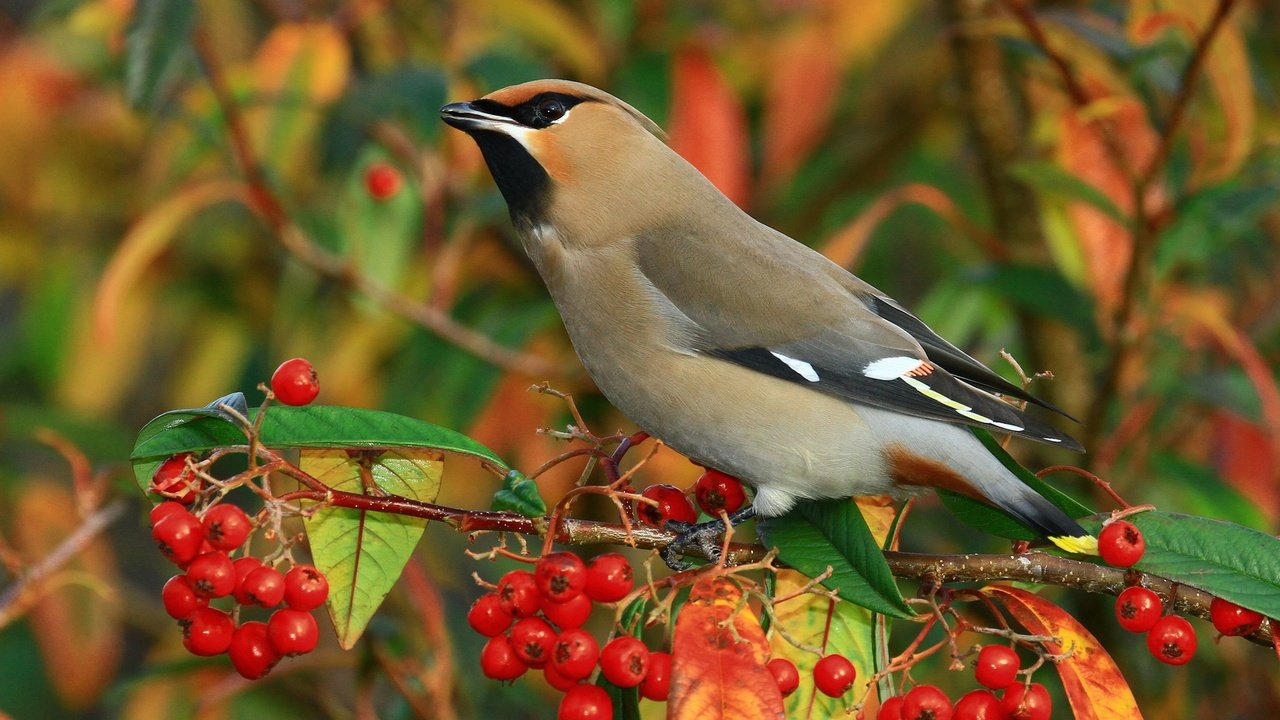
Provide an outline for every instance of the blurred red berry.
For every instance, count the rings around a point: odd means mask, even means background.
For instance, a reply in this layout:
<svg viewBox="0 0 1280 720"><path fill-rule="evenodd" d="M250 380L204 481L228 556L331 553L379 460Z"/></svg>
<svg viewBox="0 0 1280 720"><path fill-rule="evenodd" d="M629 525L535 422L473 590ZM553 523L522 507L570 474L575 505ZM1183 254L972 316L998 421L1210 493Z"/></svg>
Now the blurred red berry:
<svg viewBox="0 0 1280 720"><path fill-rule="evenodd" d="M171 514L178 512L188 512L184 505L174 500L166 500L153 507L149 514L150 525L153 527L161 520Z"/></svg>
<svg viewBox="0 0 1280 720"><path fill-rule="evenodd" d="M564 692L581 682L579 681L566 678L555 670L549 663L543 667L544 680L554 688Z"/></svg>
<svg viewBox="0 0 1280 720"><path fill-rule="evenodd" d="M1179 666L1187 663L1193 658L1197 648L1198 640L1194 629L1186 619L1175 615L1161 617L1147 634L1147 646L1150 653L1160 661L1170 665Z"/></svg>
<svg viewBox="0 0 1280 720"><path fill-rule="evenodd" d="M612 702L609 694L605 689L595 685L587 684L579 684L568 689L561 701L558 709L557 720L613 720Z"/></svg>
<svg viewBox="0 0 1280 720"><path fill-rule="evenodd" d="M207 607L208 599L197 594L188 581L186 575L177 575L170 578L162 588L161 598L166 611L172 618L181 620L190 617L198 608Z"/></svg>
<svg viewBox="0 0 1280 720"><path fill-rule="evenodd" d="M1125 629L1131 632L1146 632L1152 628L1161 617L1163 610L1162 602L1157 594L1152 590L1138 586L1132 586L1127 588L1118 596L1115 610L1118 623Z"/></svg>
<svg viewBox="0 0 1280 720"><path fill-rule="evenodd" d="M288 608L283 608L273 612L267 622L269 640L273 649L282 656L290 656L306 654L314 650L318 642L318 625L310 612Z"/></svg>
<svg viewBox="0 0 1280 720"><path fill-rule="evenodd" d="M605 645L600 654L599 663L605 678L611 683L622 688L630 688L639 685L645 678L650 651L640 639L629 635L623 635L615 638Z"/></svg>
<svg viewBox="0 0 1280 720"><path fill-rule="evenodd" d="M579 628L569 628L560 633L553 648L550 663L558 673L569 679L579 680L587 677L596 665L599 655L598 643L592 634Z"/></svg>
<svg viewBox="0 0 1280 720"><path fill-rule="evenodd" d="M645 503L636 503L636 508L640 521L651 526L661 528L670 520L687 523L694 523L697 519L697 512L683 492L674 486L666 484L648 486L642 493L643 497L656 501L656 506Z"/></svg>
<svg viewBox="0 0 1280 720"><path fill-rule="evenodd" d="M645 677L640 686L640 693L642 697L651 700L665 702L668 698L670 685L671 663L670 653L656 651L649 654Z"/></svg>
<svg viewBox="0 0 1280 720"><path fill-rule="evenodd" d="M500 580L497 587L497 593L503 608L509 613L516 617L528 617L533 615L538 611L540 604L540 597L534 575L528 571L520 570L513 570L504 575Z"/></svg>
<svg viewBox="0 0 1280 720"><path fill-rule="evenodd" d="M990 690L973 690L960 698L957 702L952 716L954 720L1006 720L1007 714L999 699Z"/></svg>
<svg viewBox="0 0 1280 720"><path fill-rule="evenodd" d="M154 473L149 491L153 493L160 494L182 505L189 505L195 500L199 479L187 466L187 460L194 455L188 452L173 455L158 466ZM158 521L153 514L152 519L153 525Z"/></svg>
<svg viewBox="0 0 1280 720"><path fill-rule="evenodd" d="M220 550L231 551L240 548L247 539L253 528L253 524L249 517L238 507L224 503L213 506L205 513L202 522L206 538L213 547Z"/></svg>
<svg viewBox="0 0 1280 720"><path fill-rule="evenodd" d="M918 685L903 696L903 701L900 713L902 720L949 720L952 716L953 710L950 700L942 690L932 685Z"/></svg>
<svg viewBox="0 0 1280 720"><path fill-rule="evenodd" d="M620 553L612 552L599 555L591 559L587 566L587 577L584 592L592 601L606 603L619 601L633 590L633 570L627 558Z"/></svg>
<svg viewBox="0 0 1280 720"><path fill-rule="evenodd" d="M213 656L225 652L230 646L234 631L234 624L229 614L213 608L203 607L196 610L188 617L179 621L183 629L183 643L187 650L196 656Z"/></svg>
<svg viewBox="0 0 1280 720"><path fill-rule="evenodd" d="M529 668L542 668L547 664L557 639L556 631L542 618L527 617L516 621L512 627L509 637L513 650L518 658Z"/></svg>
<svg viewBox="0 0 1280 720"><path fill-rule="evenodd" d="M249 572L240 585L238 597L244 597L243 605L257 605L264 608L271 609L279 605L286 595L286 581L279 571L269 566L261 566Z"/></svg>
<svg viewBox="0 0 1280 720"><path fill-rule="evenodd" d="M284 601L290 607L300 610L311 610L320 606L326 601L329 594L329 584L323 573L311 565L300 564L292 567L284 577Z"/></svg>
<svg viewBox="0 0 1280 720"><path fill-rule="evenodd" d="M487 637L493 637L503 633L511 626L514 618L510 612L503 607L496 593L488 593L477 599L472 605L467 616L468 624L478 633Z"/></svg>
<svg viewBox="0 0 1280 720"><path fill-rule="evenodd" d="M369 166L365 173L364 178L366 189L370 196L375 200L382 201L389 199L398 193L402 183L402 178L398 170L385 163L378 162Z"/></svg>
<svg viewBox="0 0 1280 720"><path fill-rule="evenodd" d="M1098 550L1103 562L1116 567L1129 567L1137 563L1145 552L1145 540L1136 526L1124 520L1117 520L1104 527L1098 537Z"/></svg>
<svg viewBox="0 0 1280 720"><path fill-rule="evenodd" d="M1216 596L1212 601L1210 611L1213 625L1221 634L1231 636L1239 636L1251 634L1259 628L1264 618L1262 614L1241 607Z"/></svg>
<svg viewBox="0 0 1280 720"><path fill-rule="evenodd" d="M1005 690L1001 699L1001 704L1010 720L1049 720L1052 712L1052 702L1047 690L1041 683L1031 683L1029 687L1019 683Z"/></svg>
<svg viewBox="0 0 1280 720"><path fill-rule="evenodd" d="M839 697L847 693L854 683L856 678L856 669L848 659L838 654L830 654L820 659L815 666L813 672L815 685L822 693L832 697Z"/></svg>
<svg viewBox="0 0 1280 720"><path fill-rule="evenodd" d="M272 375L270 385L273 393L278 400L286 405L297 406L307 405L315 399L319 391L317 374L311 363L303 358L292 358L282 363Z"/></svg>
<svg viewBox="0 0 1280 720"><path fill-rule="evenodd" d="M247 679L258 679L267 675L280 659L280 655L274 650L269 641L267 624L259 621L249 621L234 630L228 653L233 666L240 675Z"/></svg>
<svg viewBox="0 0 1280 720"><path fill-rule="evenodd" d="M518 658L507 636L503 635L496 635L487 642L481 653L481 668L484 675L489 678L501 681L514 680L526 672L527 668Z"/></svg>
<svg viewBox="0 0 1280 720"><path fill-rule="evenodd" d="M582 593L567 601L562 603L553 602L543 598L540 604L541 610L546 619L562 630L567 628L580 627L587 621L593 608L592 602L586 593Z"/></svg>
<svg viewBox="0 0 1280 720"><path fill-rule="evenodd" d="M798 671L794 663L785 658L776 658L769 661L767 668L773 676L783 697L787 697L798 688L800 680Z"/></svg>
<svg viewBox="0 0 1280 720"><path fill-rule="evenodd" d="M881 705L880 709L877 714L877 720L902 720L901 710L903 701L903 695L895 695L885 700Z"/></svg>
<svg viewBox="0 0 1280 720"><path fill-rule="evenodd" d="M233 561L233 565L235 570L236 586L233 592L233 596L237 602L243 605L253 605L255 601L244 594L244 581L250 573L264 565L257 558L250 556L243 556Z"/></svg>
<svg viewBox="0 0 1280 720"><path fill-rule="evenodd" d="M695 484L695 498L700 509L709 516L716 517L721 510L731 514L740 509L745 504L746 496L742 484L737 478L713 469L709 469L698 478Z"/></svg>
<svg viewBox="0 0 1280 720"><path fill-rule="evenodd" d="M564 551L547 554L539 559L535 566L534 576L541 597L554 602L566 602L582 593L587 581L587 573L585 564L575 553Z"/></svg>
<svg viewBox="0 0 1280 720"><path fill-rule="evenodd" d="M1020 659L1017 653L1011 647L1000 645L987 645L980 650L975 667L975 676L978 682L985 687L992 689L1003 689L1011 685L1016 681L1017 673L1020 668Z"/></svg>
<svg viewBox="0 0 1280 720"><path fill-rule="evenodd" d="M230 595L236 589L236 576L234 564L224 551L218 550L202 554L193 559L187 567L188 580L196 593L204 597L215 598Z"/></svg>
<svg viewBox="0 0 1280 720"><path fill-rule="evenodd" d="M160 551L166 558L180 566L189 563L198 553L204 540L203 527L195 516L185 510L181 512L172 512L161 519L152 529L152 537Z"/></svg>

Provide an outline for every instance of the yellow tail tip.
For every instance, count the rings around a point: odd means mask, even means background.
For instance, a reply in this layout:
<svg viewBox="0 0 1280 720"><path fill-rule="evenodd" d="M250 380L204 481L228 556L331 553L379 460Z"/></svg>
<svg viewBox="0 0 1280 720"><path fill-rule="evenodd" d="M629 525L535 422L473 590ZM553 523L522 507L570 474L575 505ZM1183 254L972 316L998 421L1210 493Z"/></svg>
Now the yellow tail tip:
<svg viewBox="0 0 1280 720"><path fill-rule="evenodd" d="M1096 537L1089 535L1082 536L1061 536L1048 538L1054 545L1068 552L1087 555L1098 555L1098 546Z"/></svg>

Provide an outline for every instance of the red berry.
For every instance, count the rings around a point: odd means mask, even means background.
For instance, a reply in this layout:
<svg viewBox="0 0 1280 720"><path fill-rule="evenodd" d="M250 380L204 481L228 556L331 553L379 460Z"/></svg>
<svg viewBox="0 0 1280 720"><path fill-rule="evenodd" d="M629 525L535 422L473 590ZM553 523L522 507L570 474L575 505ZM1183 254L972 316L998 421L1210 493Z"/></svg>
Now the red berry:
<svg viewBox="0 0 1280 720"><path fill-rule="evenodd" d="M561 700L557 715L557 720L613 720L612 702L608 693L605 689L595 685L585 684L579 684L569 689Z"/></svg>
<svg viewBox="0 0 1280 720"><path fill-rule="evenodd" d="M259 621L252 621L244 623L234 631L228 652L231 661L238 674L247 679L257 679L266 676L280 659L280 655L274 650L269 641L267 624Z"/></svg>
<svg viewBox="0 0 1280 720"><path fill-rule="evenodd" d="M641 640L629 635L624 635L611 640L601 651L599 661L602 673L609 682L621 688L630 688L639 685L645 678L650 651Z"/></svg>
<svg viewBox="0 0 1280 720"><path fill-rule="evenodd" d="M962 696L955 706L953 716L954 720L1004 720L1008 717L1000 700L990 690L974 690Z"/></svg>
<svg viewBox="0 0 1280 720"><path fill-rule="evenodd" d="M149 514L150 525L153 527L161 520L171 514L178 512L187 512L186 507L177 501L167 500L153 507Z"/></svg>
<svg viewBox="0 0 1280 720"><path fill-rule="evenodd" d="M387 200L397 194L400 188L402 180L400 173L392 166L379 162L371 165L366 171L364 178L367 191L372 198L379 201Z"/></svg>
<svg viewBox="0 0 1280 720"><path fill-rule="evenodd" d="M566 678L555 670L549 663L543 669L544 679L554 688L562 692L566 691L579 683L580 681L573 680Z"/></svg>
<svg viewBox="0 0 1280 720"><path fill-rule="evenodd" d="M282 656L291 656L309 653L315 648L318 642L318 626L310 612L287 608L274 611L267 621L269 641L273 649Z"/></svg>
<svg viewBox="0 0 1280 720"><path fill-rule="evenodd" d="M238 549L245 542L253 528L253 523L241 508L228 504L218 504L208 510L202 520L206 538L214 548L227 551Z"/></svg>
<svg viewBox="0 0 1280 720"><path fill-rule="evenodd" d="M177 575L170 578L163 587L161 596L166 612L172 617L179 620L190 617L197 609L207 606L208 602L207 598L198 595L188 581L186 575Z"/></svg>
<svg viewBox="0 0 1280 720"><path fill-rule="evenodd" d="M839 697L848 692L853 685L856 678L856 670L852 663L842 655L836 654L830 654L820 659L815 666L813 671L815 684L819 691L831 697Z"/></svg>
<svg viewBox="0 0 1280 720"><path fill-rule="evenodd" d="M497 591L502 607L509 613L516 617L528 617L533 615L538 611L540 604L538 591L536 582L532 573L522 570L513 570L504 575L498 583Z"/></svg>
<svg viewBox="0 0 1280 720"><path fill-rule="evenodd" d="M704 513L716 518L721 510L731 514L737 511L745 504L746 496L741 482L734 477L713 469L709 469L700 476L695 485L695 497L698 505Z"/></svg>
<svg viewBox="0 0 1280 720"><path fill-rule="evenodd" d="M656 651L650 653L647 666L645 677L640 686L640 693L642 697L656 701L666 701L669 696L671 668L672 661L669 653Z"/></svg>
<svg viewBox="0 0 1280 720"><path fill-rule="evenodd" d="M949 720L952 716L952 706L949 699L943 691L932 685L918 685L903 696L903 703L900 711L902 720Z"/></svg>
<svg viewBox="0 0 1280 720"><path fill-rule="evenodd" d="M196 593L204 597L223 597L231 594L236 589L236 576L234 564L224 551L215 551L202 554L193 559L187 567L188 580Z"/></svg>
<svg viewBox="0 0 1280 720"><path fill-rule="evenodd" d="M688 523L694 523L697 519L697 512L682 491L672 485L662 484L647 487L642 493L643 497L656 501L658 506L637 502L636 507L640 521L651 526L661 528L670 520Z"/></svg>
<svg viewBox="0 0 1280 720"><path fill-rule="evenodd" d="M602 603L615 602L629 594L633 588L633 570L627 558L620 553L612 552L596 556L587 564L587 578L584 592L593 601Z"/></svg>
<svg viewBox="0 0 1280 720"><path fill-rule="evenodd" d="M196 557L204 540L203 527L195 516L185 510L181 513L172 512L156 523L152 530L152 536L162 554L175 564L184 565Z"/></svg>
<svg viewBox="0 0 1280 720"><path fill-rule="evenodd" d="M593 608L591 600L586 593L582 593L563 603L549 601L544 598L540 605L543 615L551 622L561 629L580 627L587 621Z"/></svg>
<svg viewBox="0 0 1280 720"><path fill-rule="evenodd" d="M586 584L586 566L578 556L572 552L562 551L548 554L539 559L536 564L534 574L538 589L544 599L556 602L565 602L581 594Z"/></svg>
<svg viewBox="0 0 1280 720"><path fill-rule="evenodd" d="M798 688L800 679L796 665L786 658L776 658L768 662L767 667L773 676L783 697L788 696Z"/></svg>
<svg viewBox="0 0 1280 720"><path fill-rule="evenodd" d="M1102 560L1110 565L1118 567L1129 567L1137 563L1145 552L1145 540L1136 526L1126 521L1120 520L1111 523L1104 527L1098 537L1098 550Z"/></svg>
<svg viewBox="0 0 1280 720"><path fill-rule="evenodd" d="M1125 629L1131 632L1145 632L1151 629L1159 620L1163 611L1162 603L1158 595L1149 589L1137 586L1131 586L1122 591L1117 599L1115 611L1118 622Z"/></svg>
<svg viewBox="0 0 1280 720"><path fill-rule="evenodd" d="M1191 660L1195 653L1198 641L1194 629L1186 619L1175 615L1161 617L1147 634L1147 645L1149 652L1159 660L1167 664L1178 666L1185 664Z"/></svg>
<svg viewBox="0 0 1280 720"><path fill-rule="evenodd" d="M1020 668L1020 659L1017 653L1011 647L1000 645L989 645L982 648L979 653L975 670L975 675L978 682L985 687L992 689L1003 689L1013 684L1016 680L1017 673Z"/></svg>
<svg viewBox="0 0 1280 720"><path fill-rule="evenodd" d="M1233 636L1250 635L1259 628L1263 620L1263 615L1254 611L1243 608L1219 597L1215 597L1212 601L1210 610L1212 623L1217 630L1224 635Z"/></svg>
<svg viewBox="0 0 1280 720"><path fill-rule="evenodd" d="M1001 702L1007 718L1011 720L1049 720L1052 710L1052 703L1047 689L1041 683L1031 683L1029 688L1021 683L1012 686L1004 691Z"/></svg>
<svg viewBox="0 0 1280 720"><path fill-rule="evenodd" d="M579 628L569 628L560 633L553 648L550 663L558 673L569 679L579 680L587 677L595 667L599 654L598 644L592 634Z"/></svg>
<svg viewBox="0 0 1280 720"><path fill-rule="evenodd" d="M467 619L470 626L478 633L487 637L493 637L503 633L510 627L513 621L513 617L510 612L503 608L496 593L489 593L482 596L475 601L468 612Z"/></svg>
<svg viewBox="0 0 1280 720"><path fill-rule="evenodd" d="M901 710L903 702L903 695L895 695L885 700L882 704L877 714L877 720L902 720Z"/></svg>
<svg viewBox="0 0 1280 720"><path fill-rule="evenodd" d="M238 604L245 605L253 605L255 601L244 593L244 581L250 573L264 566L257 558L250 556L244 556L233 561L236 579L236 586L233 592L233 596Z"/></svg>
<svg viewBox="0 0 1280 720"><path fill-rule="evenodd" d="M481 668L484 675L489 678L501 681L513 680L521 676L528 669L517 657L508 638L504 635L498 635L491 638L482 649L481 656Z"/></svg>
<svg viewBox="0 0 1280 720"><path fill-rule="evenodd" d="M535 617L528 617L517 620L511 629L510 640L513 650L522 663L531 668L542 668L547 664L557 639L556 633L545 620Z"/></svg>
<svg viewBox="0 0 1280 720"><path fill-rule="evenodd" d="M234 631L234 623L228 613L212 608L204 607L196 610L187 618L179 621L184 633L183 643L187 650L196 656L213 656L225 652L231 644Z"/></svg>
<svg viewBox="0 0 1280 720"><path fill-rule="evenodd" d="M286 579L274 567L266 566L260 566L252 571L245 577L237 591L237 598L245 598L240 602L245 605L253 604L269 609L277 607L285 597L287 588ZM296 609L310 610L310 608L294 608Z"/></svg>
<svg viewBox="0 0 1280 720"><path fill-rule="evenodd" d="M329 593L329 585L323 573L311 565L296 565L284 576L284 601L291 608L308 611L318 607L326 601Z"/></svg>
<svg viewBox="0 0 1280 720"><path fill-rule="evenodd" d="M304 406L313 401L319 392L318 377L312 364L304 358L292 358L281 364L272 375L270 384L273 393L280 402L293 406Z"/></svg>
<svg viewBox="0 0 1280 720"><path fill-rule="evenodd" d="M199 483L199 478L187 467L187 461L194 453L178 453L163 462L155 471L149 491L170 498L180 504L189 505L194 501ZM153 514L152 519L154 525L157 520Z"/></svg>

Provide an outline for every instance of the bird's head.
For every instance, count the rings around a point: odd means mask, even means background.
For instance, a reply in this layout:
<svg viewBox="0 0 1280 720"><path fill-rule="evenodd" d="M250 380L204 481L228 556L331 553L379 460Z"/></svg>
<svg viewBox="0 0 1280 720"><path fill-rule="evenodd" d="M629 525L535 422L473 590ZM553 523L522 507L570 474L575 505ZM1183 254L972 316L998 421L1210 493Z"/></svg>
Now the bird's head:
<svg viewBox="0 0 1280 720"><path fill-rule="evenodd" d="M480 148L497 185L508 204L514 224L525 229L549 226L587 242L663 222L657 215L670 205L663 196L680 195L684 186L707 185L701 175L665 145L661 128L630 105L594 87L565 80L540 80L500 89L474 101L450 103L440 110L444 122L469 134Z"/></svg>

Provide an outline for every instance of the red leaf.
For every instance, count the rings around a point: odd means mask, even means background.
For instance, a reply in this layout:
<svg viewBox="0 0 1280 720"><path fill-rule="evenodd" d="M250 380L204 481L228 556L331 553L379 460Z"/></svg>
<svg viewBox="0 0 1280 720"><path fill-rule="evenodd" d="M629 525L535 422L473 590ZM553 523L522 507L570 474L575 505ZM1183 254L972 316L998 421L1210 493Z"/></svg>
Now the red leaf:
<svg viewBox="0 0 1280 720"><path fill-rule="evenodd" d="M1075 618L1055 604L1033 593L1009 586L993 585L983 589L1002 601L1011 614L1031 633L1056 637L1060 642L1045 642L1044 649L1054 654L1071 653L1069 657L1055 664L1076 720L1123 720L1127 718L1141 720L1142 716L1127 682L1114 661L1097 640Z"/></svg>
<svg viewBox="0 0 1280 720"><path fill-rule="evenodd" d="M830 123L839 89L840 71L836 54L832 52L832 33L830 25L824 18L815 18L803 27L780 38L777 43L767 88L764 124L764 147L763 176L770 185L784 184L820 142Z"/></svg>
<svg viewBox="0 0 1280 720"><path fill-rule="evenodd" d="M749 146L745 111L736 93L703 48L689 45L678 53L674 62L673 95L670 141L672 147L700 171L727 196L739 206L745 206L750 193Z"/></svg>
<svg viewBox="0 0 1280 720"><path fill-rule="evenodd" d="M739 606L743 592L734 582L722 576L702 578L691 590L689 599L677 617L672 646L672 678L667 717L672 719L721 720L744 718L786 718L783 702L775 681L765 665L769 657L769 646L755 613L745 605Z"/></svg>

